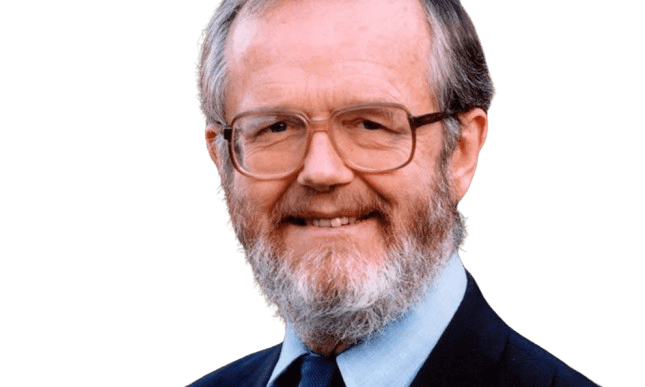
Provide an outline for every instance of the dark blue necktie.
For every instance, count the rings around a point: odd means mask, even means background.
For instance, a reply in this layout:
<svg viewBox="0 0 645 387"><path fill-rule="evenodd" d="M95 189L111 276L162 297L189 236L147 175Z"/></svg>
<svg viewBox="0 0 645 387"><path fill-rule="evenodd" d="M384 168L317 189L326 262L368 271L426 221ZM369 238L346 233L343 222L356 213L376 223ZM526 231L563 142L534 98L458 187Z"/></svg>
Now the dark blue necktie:
<svg viewBox="0 0 645 387"><path fill-rule="evenodd" d="M336 362L334 357L330 358L309 354L303 358L301 369L301 374L300 387L327 387L344 385L340 376ZM334 379L334 383L332 385L332 379ZM333 376L337 374L335 379Z"/></svg>

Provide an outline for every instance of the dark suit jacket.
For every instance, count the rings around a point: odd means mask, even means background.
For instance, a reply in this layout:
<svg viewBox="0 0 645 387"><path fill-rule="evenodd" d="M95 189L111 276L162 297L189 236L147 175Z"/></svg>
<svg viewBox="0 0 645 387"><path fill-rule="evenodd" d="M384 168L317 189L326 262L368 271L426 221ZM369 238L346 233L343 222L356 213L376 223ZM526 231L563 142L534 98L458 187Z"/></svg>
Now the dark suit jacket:
<svg viewBox="0 0 645 387"><path fill-rule="evenodd" d="M448 387L465 386L507 386L511 387L526 386L595 386L595 384L544 350L515 332L502 321L486 302L473 278L468 273L468 284L464 298L448 326L414 380L411 386L444 386ZM280 344L273 347L245 357L207 375L190 385L190 387L235 386L265 387L278 360L281 348Z"/></svg>

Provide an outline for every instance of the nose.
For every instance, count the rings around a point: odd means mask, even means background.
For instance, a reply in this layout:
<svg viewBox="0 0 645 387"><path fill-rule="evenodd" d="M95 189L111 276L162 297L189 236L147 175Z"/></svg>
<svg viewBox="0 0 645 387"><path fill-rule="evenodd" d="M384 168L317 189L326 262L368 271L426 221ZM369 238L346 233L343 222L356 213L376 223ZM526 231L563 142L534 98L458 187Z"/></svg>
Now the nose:
<svg viewBox="0 0 645 387"><path fill-rule="evenodd" d="M306 156L303 168L299 173L297 179L298 183L318 191L328 191L334 187L350 183L354 176L354 172L346 166L334 148L327 133L320 131L313 134L308 152Z"/></svg>

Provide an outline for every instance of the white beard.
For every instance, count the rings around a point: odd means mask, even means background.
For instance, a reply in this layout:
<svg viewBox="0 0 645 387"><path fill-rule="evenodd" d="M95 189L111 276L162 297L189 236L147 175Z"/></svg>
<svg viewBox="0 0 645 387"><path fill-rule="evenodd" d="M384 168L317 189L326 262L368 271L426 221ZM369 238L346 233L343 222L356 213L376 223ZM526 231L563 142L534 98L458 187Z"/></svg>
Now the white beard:
<svg viewBox="0 0 645 387"><path fill-rule="evenodd" d="M336 262L365 261L365 271L346 277L351 280L343 284L343 288L330 292L323 290L316 279L319 274L304 270L293 271L288 267L285 257L275 257L270 248L261 242L248 254L248 259L254 269L255 276L268 301L278 307L278 315L291 323L303 342L325 344L342 343L353 344L377 334L390 322L400 316L420 299L450 257L450 252L433 257L429 256L412 243L406 241L400 250L390 252L386 264L376 267L367 265L368 260L356 253L352 258L338 254L332 257L326 252L318 251L309 253L304 259L310 262L320 259L332 259ZM344 271L341 264L338 271Z"/></svg>
<svg viewBox="0 0 645 387"><path fill-rule="evenodd" d="M412 204L410 225L385 227L387 248L383 258L365 257L359 251L349 250L335 251L331 248L318 248L294 259L293 253L276 242L275 234L268 236L246 222L240 222L240 217L233 217L238 237L242 242L256 279L268 302L277 306L277 314L291 323L303 342L326 346L341 343L351 345L381 332L385 326L402 315L420 299L447 262L461 240L462 228L460 215L451 200L449 186L444 173L442 178L431 191L432 195L423 197ZM326 274L316 269L323 267L332 268ZM433 203L426 203L431 196Z"/></svg>

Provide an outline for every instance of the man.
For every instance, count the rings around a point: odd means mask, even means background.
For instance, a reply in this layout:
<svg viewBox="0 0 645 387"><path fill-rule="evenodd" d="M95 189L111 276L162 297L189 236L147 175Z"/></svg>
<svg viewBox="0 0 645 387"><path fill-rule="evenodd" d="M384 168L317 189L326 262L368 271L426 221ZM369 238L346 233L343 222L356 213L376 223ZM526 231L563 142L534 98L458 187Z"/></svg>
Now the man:
<svg viewBox="0 0 645 387"><path fill-rule="evenodd" d="M219 171L234 227L261 288L287 325L284 343L244 358L198 380L192 386L294 386L299 385L394 386L525 386L586 386L595 384L507 327L488 306L456 254L464 236L463 221L456 207L470 186L487 132L487 111L494 91L475 29L458 1L380 0L225 0L209 25L203 49L200 72L202 107L207 119L206 137L209 152Z"/></svg>

